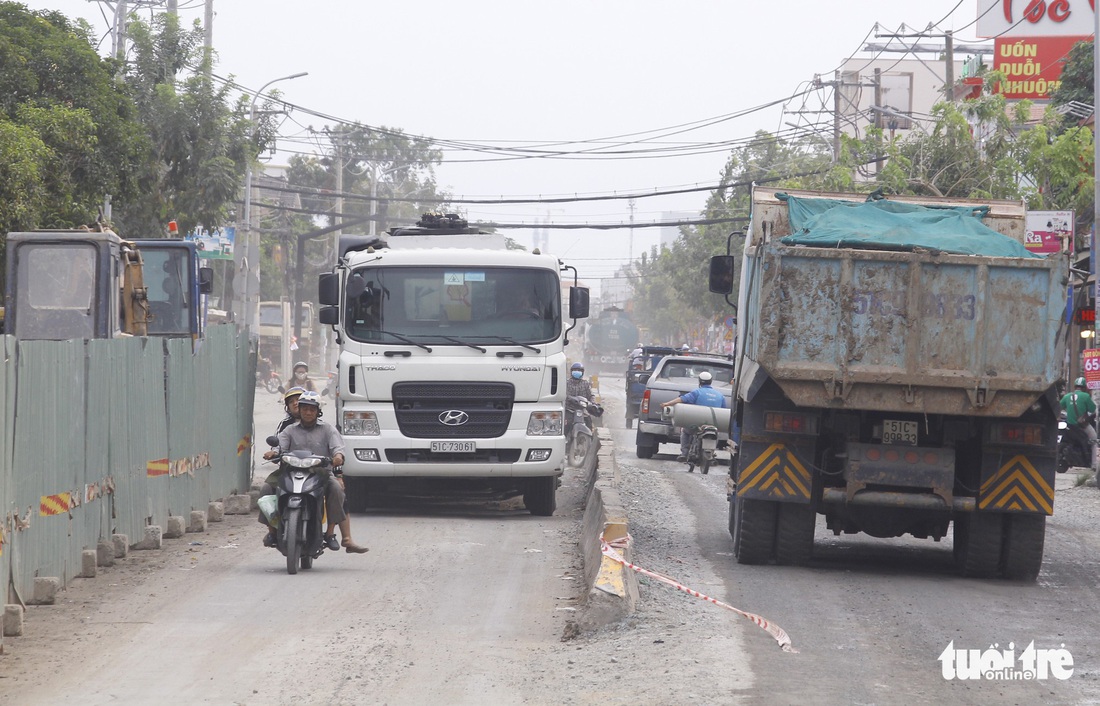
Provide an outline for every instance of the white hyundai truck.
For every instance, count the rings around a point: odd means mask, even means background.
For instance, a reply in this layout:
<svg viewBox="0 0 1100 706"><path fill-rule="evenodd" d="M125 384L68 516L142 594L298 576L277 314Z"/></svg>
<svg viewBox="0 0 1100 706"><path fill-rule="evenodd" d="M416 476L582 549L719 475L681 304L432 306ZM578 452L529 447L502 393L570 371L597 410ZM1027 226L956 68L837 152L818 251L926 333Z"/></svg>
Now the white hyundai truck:
<svg viewBox="0 0 1100 706"><path fill-rule="evenodd" d="M319 276L320 322L334 328L339 349L335 422L346 444L344 479L351 509L364 508L371 493L408 481L479 479L498 492L520 492L531 514L551 516L556 508L556 490L565 460L563 417L567 370L564 344L577 319L588 316L588 290L573 285L568 291L568 327L563 321L561 271L572 269L550 255L507 248L504 237L472 228L456 216L426 216L414 227L392 229L384 240L348 235L341 239L339 260L333 272Z"/></svg>

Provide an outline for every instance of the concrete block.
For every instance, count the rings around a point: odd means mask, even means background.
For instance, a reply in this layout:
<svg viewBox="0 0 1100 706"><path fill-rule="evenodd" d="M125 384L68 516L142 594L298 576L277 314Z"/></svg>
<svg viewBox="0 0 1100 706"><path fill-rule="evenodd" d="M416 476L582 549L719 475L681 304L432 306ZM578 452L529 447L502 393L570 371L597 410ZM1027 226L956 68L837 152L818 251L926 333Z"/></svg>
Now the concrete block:
<svg viewBox="0 0 1100 706"><path fill-rule="evenodd" d="M79 577L84 578L95 578L97 574L97 550L82 550L81 555L81 572Z"/></svg>
<svg viewBox="0 0 1100 706"><path fill-rule="evenodd" d="M112 543L114 547L114 554L116 559L127 557L129 552L129 545L128 536L124 534L112 534Z"/></svg>
<svg viewBox="0 0 1100 706"><path fill-rule="evenodd" d="M185 518L181 516L169 516L163 536L165 538L175 539L184 536L186 529Z"/></svg>
<svg viewBox="0 0 1100 706"><path fill-rule="evenodd" d="M224 519L224 504L219 501L214 501L209 503L207 513L207 518L209 522L222 522Z"/></svg>
<svg viewBox="0 0 1100 706"><path fill-rule="evenodd" d="M187 532L192 533L198 533L205 532L207 527L207 517L206 513L200 510L190 511L190 522L187 528Z"/></svg>
<svg viewBox="0 0 1100 706"><path fill-rule="evenodd" d="M250 498L250 511L254 512L259 510L258 501L260 494L260 489L251 489L248 494Z"/></svg>
<svg viewBox="0 0 1100 706"><path fill-rule="evenodd" d="M60 588L60 579L57 577L36 577L34 581L33 598L31 602L40 605L53 605L56 600L56 595Z"/></svg>
<svg viewBox="0 0 1100 706"><path fill-rule="evenodd" d="M115 557L116 549L115 544L111 541L103 540L99 541L96 546L97 566L109 567L113 566L115 562Z"/></svg>
<svg viewBox="0 0 1100 706"><path fill-rule="evenodd" d="M162 548L163 544L162 527L155 525L150 525L145 527L143 540L133 545L130 549L137 550L158 550Z"/></svg>
<svg viewBox="0 0 1100 706"><path fill-rule="evenodd" d="M9 604L4 606L3 625L3 636L23 636L23 624L24 610L22 606L17 604Z"/></svg>
<svg viewBox="0 0 1100 706"><path fill-rule="evenodd" d="M251 497L248 495L238 495L229 495L225 500L225 514L234 515L246 515L250 513L251 509Z"/></svg>

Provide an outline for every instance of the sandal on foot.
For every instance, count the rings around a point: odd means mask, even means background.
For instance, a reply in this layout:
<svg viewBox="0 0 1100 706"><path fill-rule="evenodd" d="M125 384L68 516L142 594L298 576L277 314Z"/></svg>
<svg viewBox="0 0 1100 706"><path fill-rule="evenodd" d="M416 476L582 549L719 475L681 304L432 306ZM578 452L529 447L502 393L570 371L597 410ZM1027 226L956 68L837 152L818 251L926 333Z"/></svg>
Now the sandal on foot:
<svg viewBox="0 0 1100 706"><path fill-rule="evenodd" d="M324 537L324 541L325 547L332 551L339 551L340 545L337 540L335 534L325 534Z"/></svg>
<svg viewBox="0 0 1100 706"><path fill-rule="evenodd" d="M348 540L344 540L343 545L347 553L362 554L368 552L369 548L358 545L352 541Z"/></svg>
<svg viewBox="0 0 1100 706"><path fill-rule="evenodd" d="M264 536L263 541L263 546L266 547L272 548L277 546L276 534L270 532Z"/></svg>

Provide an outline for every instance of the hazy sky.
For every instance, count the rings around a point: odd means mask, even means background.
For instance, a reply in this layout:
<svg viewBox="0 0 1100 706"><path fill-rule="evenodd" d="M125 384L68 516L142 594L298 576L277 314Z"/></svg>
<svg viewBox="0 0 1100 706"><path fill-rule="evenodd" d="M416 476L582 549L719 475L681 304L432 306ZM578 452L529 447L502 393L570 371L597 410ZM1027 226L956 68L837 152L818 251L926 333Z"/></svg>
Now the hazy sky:
<svg viewBox="0 0 1100 706"><path fill-rule="evenodd" d="M675 3L650 0L561 0L538 3L515 0L402 0L388 4L366 0L215 0L214 42L219 58L216 70L254 91L271 79L303 71L309 76L277 84L287 101L330 116L447 140L503 147L562 142L556 149L591 150L598 139L633 135L622 140L651 139L616 150L667 148L676 143L714 143L750 137L756 130L785 130L784 99L806 88L816 73L827 78L848 56L870 57L863 45L890 41L873 34L896 31L902 23L920 30L936 22L941 30L955 30L959 42L974 41L977 0L848 0L842 3L817 0L681 0ZM694 155L659 158L486 160L491 155L449 150L437 174L441 186L462 197L512 197L644 193L686 186L714 184L730 150L726 145ZM630 231L551 231L550 250L577 265L588 280L610 275L630 250ZM626 200L583 204L470 206L469 217L504 222L629 222L630 214ZM660 221L664 212L699 212L707 195L703 193L635 199L635 224ZM326 119L294 111L281 128L280 150L312 150L326 144L308 132L326 126ZM114 3L83 0L33 0L26 5L86 18L105 34ZM820 109L828 94L820 92L788 101L787 110ZM634 256L656 242L658 229L637 227L633 239ZM203 0L179 0L180 14L187 21L202 18ZM530 232L513 231L513 238L530 245Z"/></svg>

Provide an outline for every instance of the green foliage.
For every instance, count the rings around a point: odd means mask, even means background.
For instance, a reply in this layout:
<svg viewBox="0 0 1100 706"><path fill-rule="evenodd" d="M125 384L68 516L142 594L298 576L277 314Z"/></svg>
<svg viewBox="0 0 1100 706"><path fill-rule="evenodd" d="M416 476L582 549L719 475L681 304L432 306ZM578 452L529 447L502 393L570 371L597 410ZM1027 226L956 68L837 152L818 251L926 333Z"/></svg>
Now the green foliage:
<svg viewBox="0 0 1100 706"><path fill-rule="evenodd" d="M1081 41L1074 45L1065 59L1058 88L1051 95L1051 105L1057 107L1074 101L1093 106L1094 98L1094 64L1093 41ZM1071 121L1076 119L1067 116Z"/></svg>
<svg viewBox="0 0 1100 706"><path fill-rule="evenodd" d="M442 160L442 152L424 138L406 136L402 131L384 127L376 130L357 125L340 127L330 134L334 148L322 157L291 157L288 181L291 187L304 187L308 190L335 190L338 182L336 171L338 158L342 169L342 192L346 194L341 211L345 221L370 215L372 180L377 179L373 187L378 201L374 211L379 223L375 232L382 232L392 225L414 223L423 212L440 210L439 201L447 196L438 192L434 169ZM302 208L318 212L334 213L337 203L333 196L319 195L302 196ZM355 227L358 232L367 232L367 225ZM414 201L389 201L387 196ZM337 157L336 144L340 151Z"/></svg>
<svg viewBox="0 0 1100 706"><path fill-rule="evenodd" d="M145 140L134 122L135 110L132 102L114 79L114 62L100 58L90 44L87 25L75 26L58 12L31 12L18 3L0 2L0 141L0 232L41 227L71 227L94 222L105 193L125 200L140 190L132 166L144 162Z"/></svg>
<svg viewBox="0 0 1100 706"><path fill-rule="evenodd" d="M217 227L233 219L248 161L254 160L272 136L272 122L260 120L253 131L248 120L248 97L231 100L229 84L216 85L210 77L210 60L202 45L202 29L197 23L188 30L181 30L175 16L159 15L151 26L133 20L128 28L133 45L133 60L127 67L124 80L138 110L138 119L150 143L150 156L140 167L141 194L116 205L116 220L121 231L133 237L160 235L169 220L176 220L185 233L196 226ZM191 73L178 77L188 67L199 67Z"/></svg>

